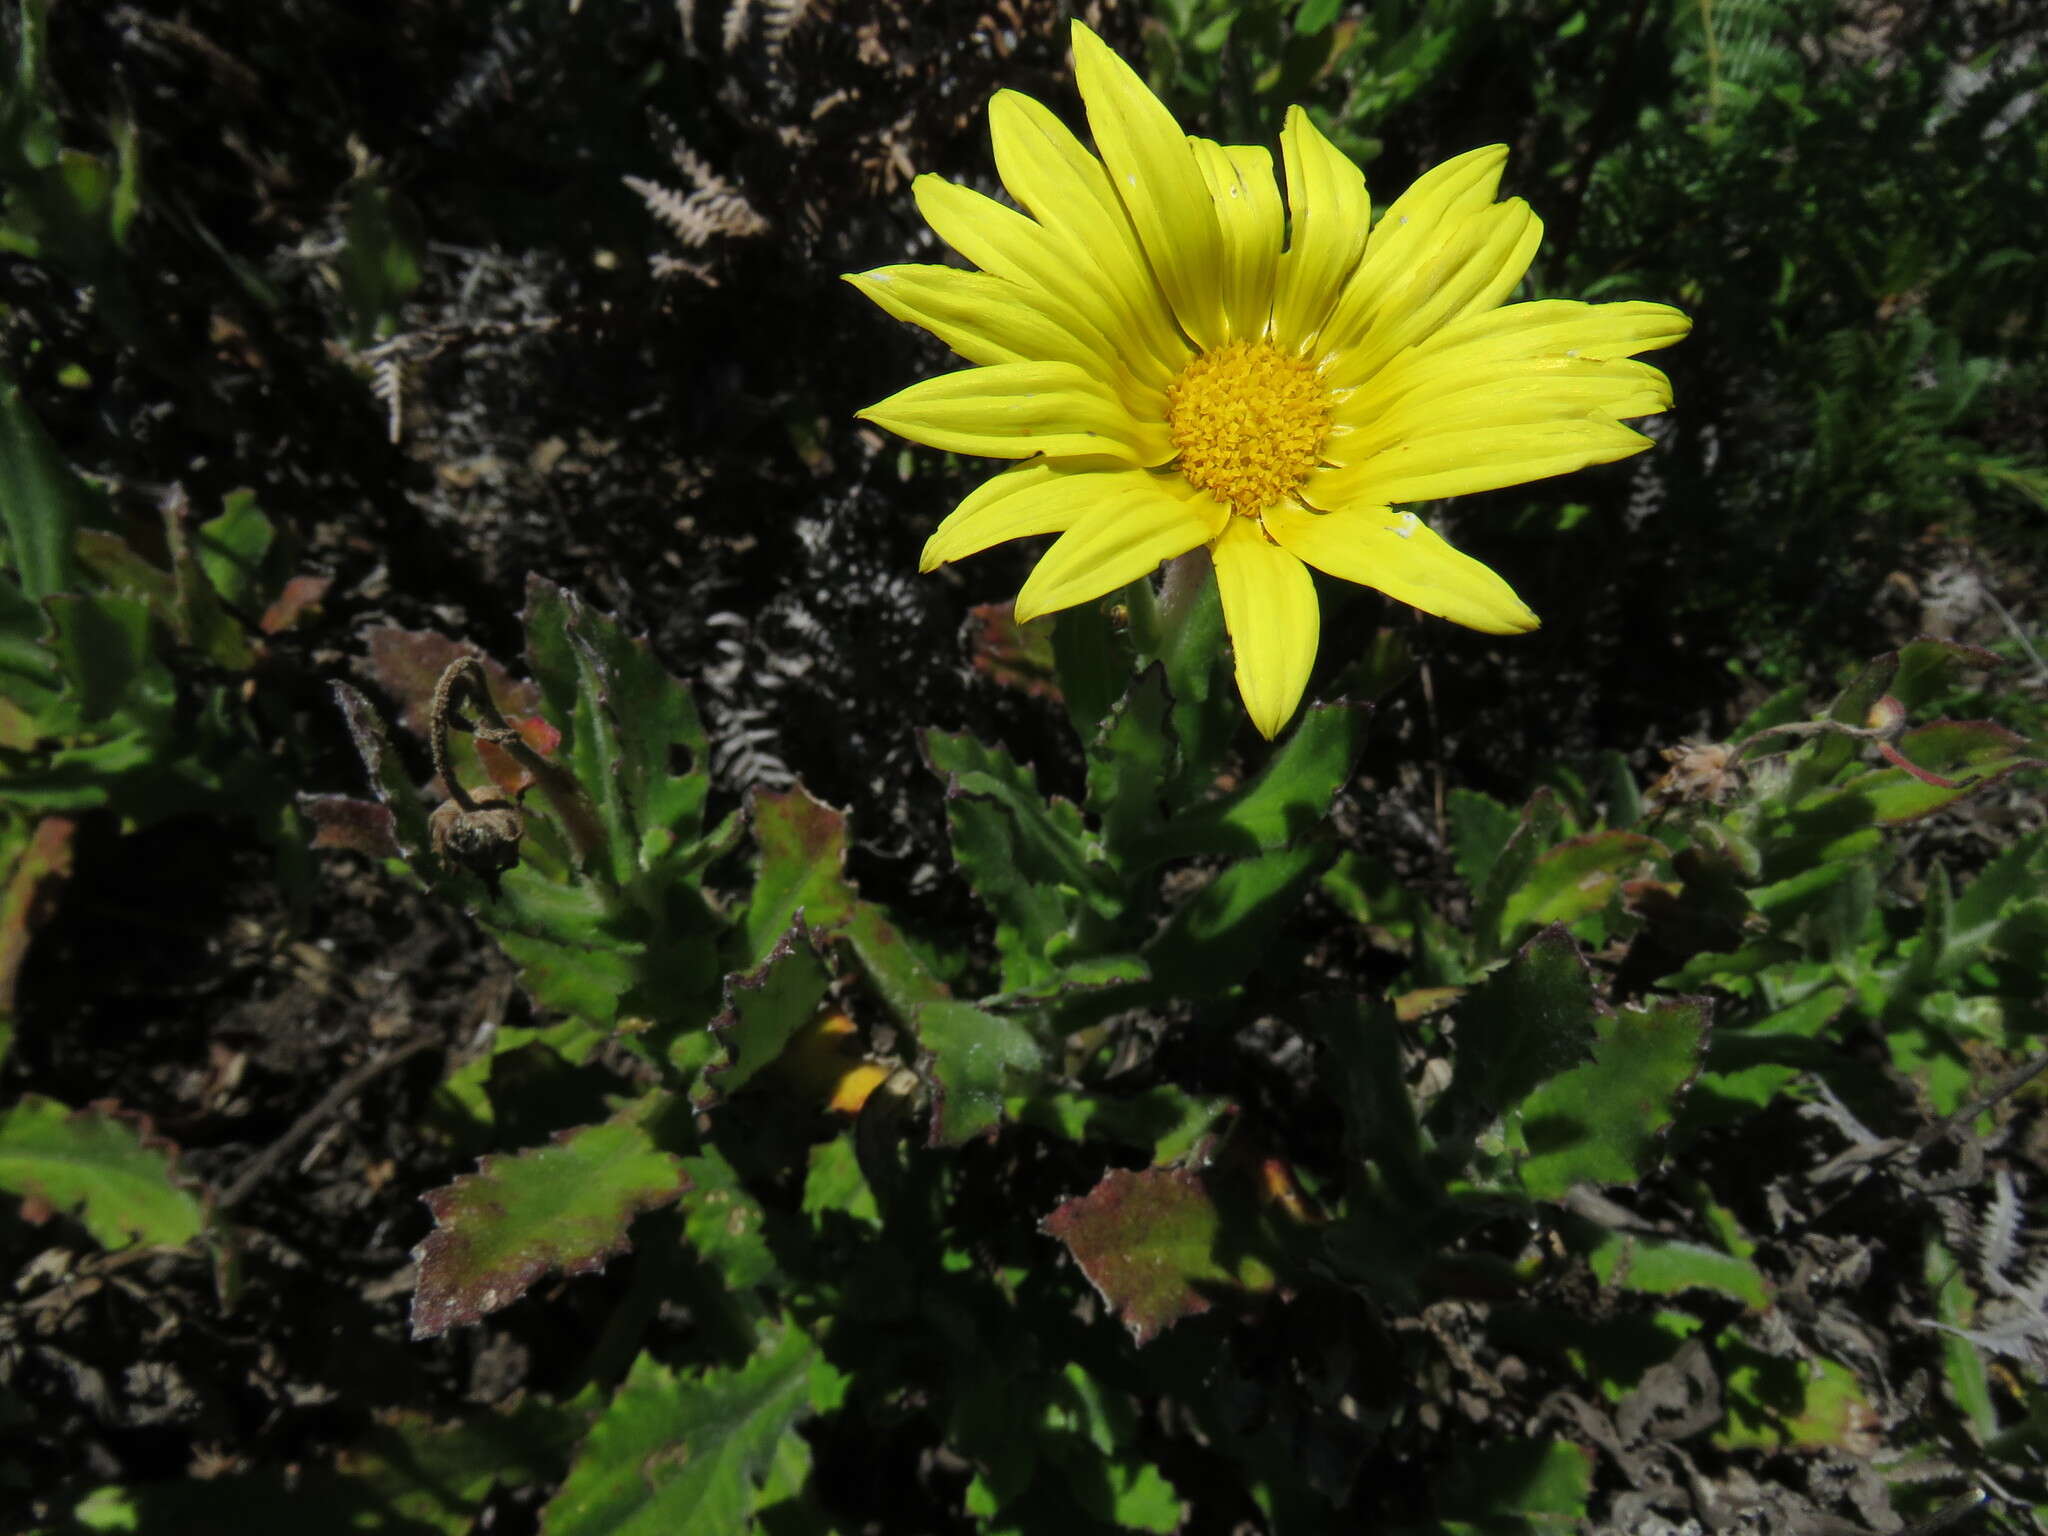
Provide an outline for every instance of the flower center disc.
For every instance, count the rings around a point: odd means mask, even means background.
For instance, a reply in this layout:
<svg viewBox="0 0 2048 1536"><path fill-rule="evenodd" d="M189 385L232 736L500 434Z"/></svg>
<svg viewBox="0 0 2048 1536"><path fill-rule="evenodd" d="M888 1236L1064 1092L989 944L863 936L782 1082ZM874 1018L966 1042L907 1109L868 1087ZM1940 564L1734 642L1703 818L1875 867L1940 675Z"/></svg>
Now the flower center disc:
<svg viewBox="0 0 2048 1536"><path fill-rule="evenodd" d="M1178 467L1183 478L1242 516L1255 517L1297 492L1316 465L1330 424L1330 401L1310 366L1262 342L1238 341L1194 359L1167 389L1167 425L1179 454Z"/></svg>

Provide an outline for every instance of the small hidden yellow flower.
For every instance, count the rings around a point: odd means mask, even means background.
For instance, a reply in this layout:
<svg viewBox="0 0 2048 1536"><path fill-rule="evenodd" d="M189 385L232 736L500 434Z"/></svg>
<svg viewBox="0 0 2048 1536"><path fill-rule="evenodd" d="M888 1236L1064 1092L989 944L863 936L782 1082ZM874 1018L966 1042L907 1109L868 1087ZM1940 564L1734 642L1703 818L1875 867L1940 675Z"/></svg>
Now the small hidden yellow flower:
<svg viewBox="0 0 2048 1536"><path fill-rule="evenodd" d="M1539 621L1502 578L1393 505L1499 488L1630 456L1651 442L1621 422L1670 407L1668 379L1632 356L1680 340L1691 323L1668 305L1551 300L1504 305L1531 263L1542 227L1523 200L1495 201L1506 148L1476 148L1429 171L1373 222L1362 173L1294 107L1281 133L1285 207L1268 150L1188 137L1135 74L1089 28L1073 26L1075 68L1099 160L1038 101L1006 90L989 106L997 171L1022 212L931 174L915 182L918 207L939 235L980 271L925 264L885 267L847 279L893 316L926 328L975 366L912 385L860 414L907 439L945 450L1022 461L972 492L929 538L923 570L1025 535L1058 534L1016 598L1019 622L1100 597L1201 546L1213 557L1242 700L1259 731L1272 738L1295 713L1316 656L1321 621L1310 566L1471 628L1501 634L1533 630Z"/></svg>

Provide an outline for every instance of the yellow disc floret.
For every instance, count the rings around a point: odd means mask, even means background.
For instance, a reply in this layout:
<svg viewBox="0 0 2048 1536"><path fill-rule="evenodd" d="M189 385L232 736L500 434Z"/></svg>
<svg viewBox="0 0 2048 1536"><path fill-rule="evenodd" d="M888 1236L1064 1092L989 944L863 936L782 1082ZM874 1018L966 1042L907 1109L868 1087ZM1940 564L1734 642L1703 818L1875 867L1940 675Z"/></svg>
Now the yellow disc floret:
<svg viewBox="0 0 2048 1536"><path fill-rule="evenodd" d="M1167 389L1167 421L1183 478L1241 516L1254 518L1295 495L1316 465L1331 423L1331 401L1311 366L1263 341L1236 341L1194 359Z"/></svg>

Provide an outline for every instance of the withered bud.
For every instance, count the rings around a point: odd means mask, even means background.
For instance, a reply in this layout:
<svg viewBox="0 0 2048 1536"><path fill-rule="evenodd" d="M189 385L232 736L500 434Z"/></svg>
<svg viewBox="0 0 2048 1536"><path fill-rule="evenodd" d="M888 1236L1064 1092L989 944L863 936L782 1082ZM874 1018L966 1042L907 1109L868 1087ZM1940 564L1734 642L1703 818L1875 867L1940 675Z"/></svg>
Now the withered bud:
<svg viewBox="0 0 2048 1536"><path fill-rule="evenodd" d="M429 821L433 852L481 877L495 889L498 877L518 863L524 815L518 804L494 787L483 787L468 794L473 806L466 808L452 797L435 809Z"/></svg>

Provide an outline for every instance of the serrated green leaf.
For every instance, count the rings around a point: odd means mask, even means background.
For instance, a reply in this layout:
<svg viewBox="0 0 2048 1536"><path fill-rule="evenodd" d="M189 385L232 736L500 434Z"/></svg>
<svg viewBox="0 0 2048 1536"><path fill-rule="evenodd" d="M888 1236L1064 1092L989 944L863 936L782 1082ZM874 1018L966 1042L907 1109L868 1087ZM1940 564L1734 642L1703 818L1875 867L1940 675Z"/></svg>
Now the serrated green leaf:
<svg viewBox="0 0 2048 1536"><path fill-rule="evenodd" d="M760 1349L744 1366L682 1376L643 1354L586 1438L562 1487L540 1516L543 1536L725 1536L748 1529L779 1458L804 1454L804 1442L793 1432L804 1419L837 1403L845 1382L804 1333L792 1326L762 1328Z"/></svg>
<svg viewBox="0 0 2048 1536"><path fill-rule="evenodd" d="M1156 665L1142 673L1116 705L1088 749L1087 807L1101 822L1104 843L1115 858L1123 858L1158 833L1163 817L1162 792L1171 776L1175 754L1164 669Z"/></svg>
<svg viewBox="0 0 2048 1536"><path fill-rule="evenodd" d="M1006 1095L1028 1091L1045 1069L1044 1047L1022 1021L960 1002L936 1000L917 1009L914 1025L920 1049L920 1070L934 1086L931 1143L936 1146L959 1146L999 1123Z"/></svg>
<svg viewBox="0 0 2048 1536"><path fill-rule="evenodd" d="M675 1200L687 1186L677 1158L655 1148L642 1121L656 1102L648 1098L612 1121L559 1134L551 1145L482 1160L477 1171L425 1196L436 1226L414 1251L419 1270L412 1311L412 1336L426 1339L491 1313L519 1298L540 1277L553 1271L573 1276L594 1271L630 1248L626 1230L636 1215Z"/></svg>
<svg viewBox="0 0 2048 1536"><path fill-rule="evenodd" d="M161 1145L153 1144L129 1121L95 1107L77 1111L32 1092L0 1114L0 1187L22 1199L24 1216L39 1220L54 1212L75 1214L95 1240L110 1250L136 1243L178 1248L196 1238L206 1225L201 1200L172 1180L172 1157Z"/></svg>
<svg viewBox="0 0 2048 1536"><path fill-rule="evenodd" d="M1456 787L1446 796L1446 815L1449 827L1454 868L1475 896L1483 887L1496 862L1520 824L1520 814L1481 792Z"/></svg>
<svg viewBox="0 0 2048 1536"><path fill-rule="evenodd" d="M740 922L742 949L749 963L757 963L800 913L812 931L844 942L895 1016L908 1026L921 1006L950 998L950 990L933 974L925 959L880 906L861 897L844 873L847 833L845 814L818 801L799 785L786 792L753 791L746 807L758 852L754 890Z"/></svg>
<svg viewBox="0 0 2048 1536"><path fill-rule="evenodd" d="M799 921L775 945L756 969L727 976L724 987L725 1010L710 1025L726 1055L724 1061L709 1068L691 1098L699 1109L710 1108L747 1085L761 1070L776 1060L794 1037L814 1019L831 981L807 928Z"/></svg>
<svg viewBox="0 0 2048 1536"><path fill-rule="evenodd" d="M1684 1093L1701 1067L1712 1009L1705 997L1661 999L1642 1008L1626 1007L1597 1015L1593 1061L1550 1078L1523 1100L1519 1111L1521 1132L1529 1152L1519 1171L1524 1188L1537 1199L1559 1199L1575 1185L1631 1182L1649 1173Z"/></svg>
<svg viewBox="0 0 2048 1536"><path fill-rule="evenodd" d="M1500 916L1504 941L1511 943L1530 929L1554 923L1573 924L1603 910L1612 899L1624 875L1650 860L1670 857L1667 849L1653 838L1621 831L1608 831L1568 840L1544 853L1517 888L1508 897Z"/></svg>
<svg viewBox="0 0 2048 1536"><path fill-rule="evenodd" d="M1226 1231L1226 1220L1204 1172L1188 1169L1112 1170L1088 1193L1063 1203L1042 1221L1040 1229L1062 1242L1093 1286L1141 1346L1173 1323L1209 1310L1214 1287L1264 1292L1276 1284L1272 1268L1251 1252L1246 1233Z"/></svg>
<svg viewBox="0 0 2048 1536"><path fill-rule="evenodd" d="M1451 1139L1461 1141L1526 1098L1543 1083L1588 1061L1598 1036L1599 1011L1589 971L1576 945L1560 926L1538 933L1505 965L1466 995L1456 1010L1456 1054L1453 1081L1432 1113L1451 1129Z"/></svg>
<svg viewBox="0 0 2048 1536"><path fill-rule="evenodd" d="M1048 953L1090 905L1107 916L1118 905L1105 869L1091 865L1079 810L1065 801L1046 802L1038 793L1033 775L1003 752L967 737L931 730L921 737L929 766L947 783L947 818L955 857L962 871L995 918L1003 990L1012 991L1043 983L1057 970Z"/></svg>

